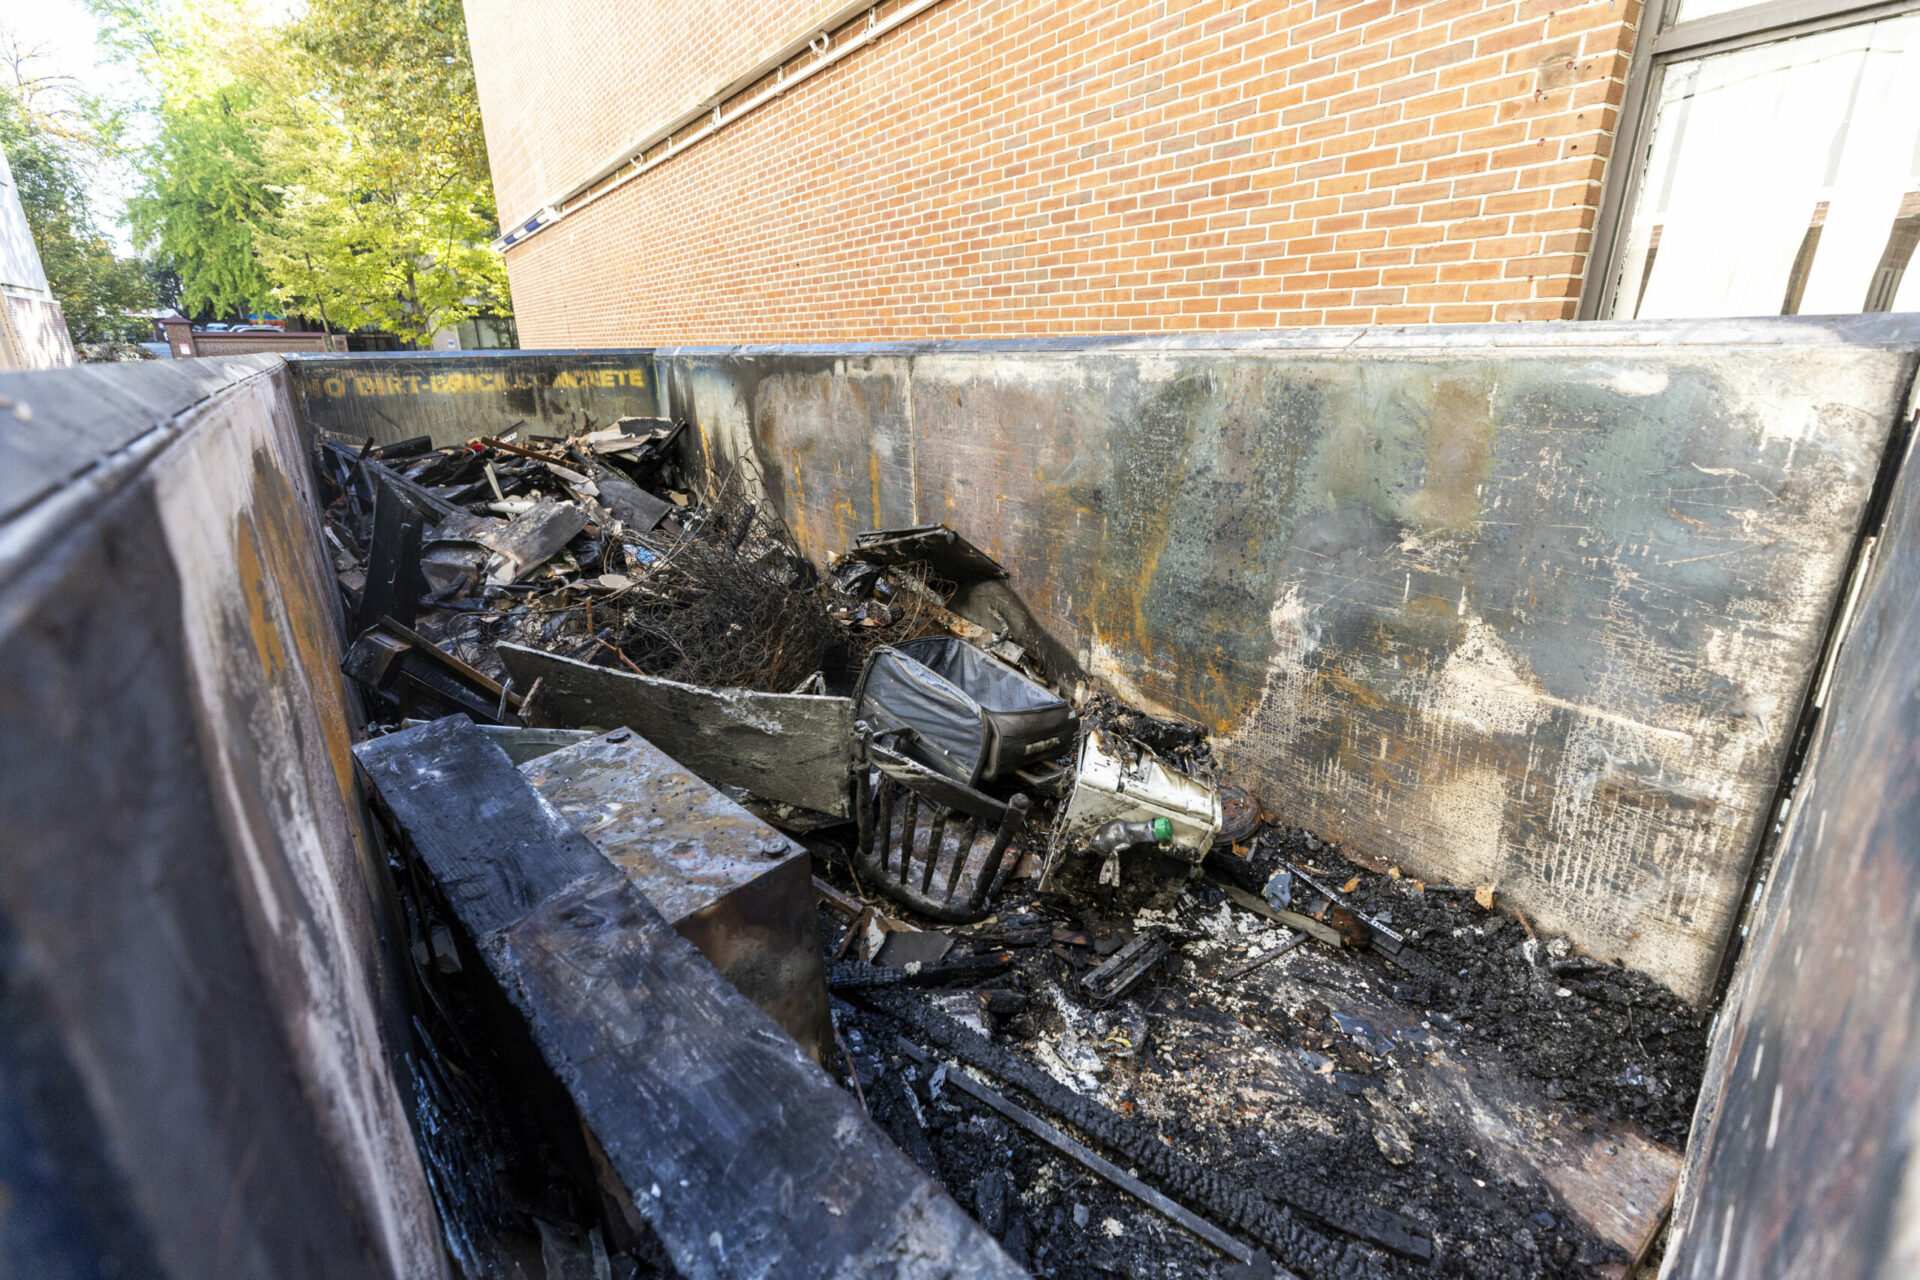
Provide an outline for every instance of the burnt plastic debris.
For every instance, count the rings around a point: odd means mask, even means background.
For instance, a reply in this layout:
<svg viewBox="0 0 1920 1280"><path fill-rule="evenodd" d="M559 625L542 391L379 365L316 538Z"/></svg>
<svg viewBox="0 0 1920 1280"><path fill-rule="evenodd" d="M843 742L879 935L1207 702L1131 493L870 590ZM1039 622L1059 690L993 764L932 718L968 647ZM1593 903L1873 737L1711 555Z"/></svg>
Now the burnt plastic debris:
<svg viewBox="0 0 1920 1280"><path fill-rule="evenodd" d="M504 675L495 647L507 640L590 663L717 687L783 692L830 664L832 651L846 647L815 574L748 468L710 467L687 455L682 426L650 420L625 420L610 427L559 437L516 435L421 451L416 440L384 462L372 451L326 441L319 449L320 475L330 491L327 528L356 634L389 617L416 630L453 656L496 680Z"/></svg>
<svg viewBox="0 0 1920 1280"><path fill-rule="evenodd" d="M961 535L943 524L867 531L856 535L852 558L878 565L926 564L935 575L956 583L1008 577L1006 570L994 559Z"/></svg>
<svg viewBox="0 0 1920 1280"><path fill-rule="evenodd" d="M880 649L869 658L856 697L858 713L879 735L899 731L900 752L967 786L1005 777L1026 765L1066 751L1075 740L1078 719L1065 699L962 639L939 635Z"/></svg>
<svg viewBox="0 0 1920 1280"><path fill-rule="evenodd" d="M1019 793L1004 802L937 773L877 743L864 722L856 729L857 752L854 804L857 832L852 861L880 892L936 919L967 923L985 916L1007 865L1008 852L1025 827L1031 800Z"/></svg>
<svg viewBox="0 0 1920 1280"><path fill-rule="evenodd" d="M1116 854L1126 849L1145 844L1157 845L1169 843L1173 837L1173 824L1165 817L1157 817L1150 820L1133 822L1121 821L1110 822L1097 829L1089 843L1094 852L1106 855Z"/></svg>
<svg viewBox="0 0 1920 1280"><path fill-rule="evenodd" d="M522 697L391 618L383 618L357 638L343 659L342 670L369 691L392 720L434 719L461 711L482 724L518 725Z"/></svg>
<svg viewBox="0 0 1920 1280"><path fill-rule="evenodd" d="M1162 933L1140 935L1126 943L1102 964L1081 979L1081 991L1094 1008L1104 1008L1136 988L1157 965L1166 958L1170 950L1170 943Z"/></svg>
<svg viewBox="0 0 1920 1280"><path fill-rule="evenodd" d="M1122 852L1142 846L1162 846L1172 842L1174 831L1171 821L1164 817L1155 817L1147 820L1133 821L1116 820L1108 822L1096 829L1088 842L1090 852L1103 860L1098 881L1104 885L1117 885L1119 881L1119 857Z"/></svg>

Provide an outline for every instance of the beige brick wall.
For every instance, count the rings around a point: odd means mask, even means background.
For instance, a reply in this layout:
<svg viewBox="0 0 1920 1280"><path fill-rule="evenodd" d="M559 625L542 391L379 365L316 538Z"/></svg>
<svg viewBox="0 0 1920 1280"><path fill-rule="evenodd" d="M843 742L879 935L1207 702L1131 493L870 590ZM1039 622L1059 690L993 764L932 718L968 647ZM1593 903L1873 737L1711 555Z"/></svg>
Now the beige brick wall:
<svg viewBox="0 0 1920 1280"><path fill-rule="evenodd" d="M845 0L465 0L464 6L485 115L484 123L502 225L517 225L555 193L575 185L640 133L700 104L706 96L779 51L789 41L844 7Z"/></svg>
<svg viewBox="0 0 1920 1280"><path fill-rule="evenodd" d="M1639 5L1633 0L1380 0L1358 3L1115 3L1096 0L947 0L876 43L507 252L522 341L528 346L961 337L1557 318L1573 315ZM495 89L533 55L522 43L473 32L497 182L527 191L517 149L573 122L524 123L534 104L502 99ZM593 40L598 7L572 0L542 10L553 49ZM484 25L490 2L471 0L471 21ZM582 70L619 80L595 54ZM599 145L563 150L571 164Z"/></svg>

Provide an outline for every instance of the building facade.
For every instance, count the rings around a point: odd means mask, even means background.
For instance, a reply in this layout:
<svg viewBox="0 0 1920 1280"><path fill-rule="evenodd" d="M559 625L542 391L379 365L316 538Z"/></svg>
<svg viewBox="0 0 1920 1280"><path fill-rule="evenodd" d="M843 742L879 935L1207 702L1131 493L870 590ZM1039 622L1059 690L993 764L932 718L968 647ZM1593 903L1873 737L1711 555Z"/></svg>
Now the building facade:
<svg viewBox="0 0 1920 1280"><path fill-rule="evenodd" d="M1920 273L1907 273L1920 222L1920 2L1649 0L1511 0L892 0L848 6L838 0L686 0L640 7L575 0L467 0L467 14L520 337L527 346L982 337L1920 308Z"/></svg>
<svg viewBox="0 0 1920 1280"><path fill-rule="evenodd" d="M75 353L62 309L50 288L4 152L0 149L0 370L49 368L75 364Z"/></svg>

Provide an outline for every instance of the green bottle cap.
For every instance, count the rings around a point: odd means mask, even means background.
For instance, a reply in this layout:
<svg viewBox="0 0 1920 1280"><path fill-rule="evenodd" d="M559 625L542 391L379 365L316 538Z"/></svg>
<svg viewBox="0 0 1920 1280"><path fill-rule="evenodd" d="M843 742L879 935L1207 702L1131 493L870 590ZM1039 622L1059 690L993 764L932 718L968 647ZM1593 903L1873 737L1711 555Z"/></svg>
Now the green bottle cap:
<svg viewBox="0 0 1920 1280"><path fill-rule="evenodd" d="M1174 829L1170 820L1164 817L1157 817L1152 820L1152 830L1155 840L1159 843L1168 843L1173 839Z"/></svg>

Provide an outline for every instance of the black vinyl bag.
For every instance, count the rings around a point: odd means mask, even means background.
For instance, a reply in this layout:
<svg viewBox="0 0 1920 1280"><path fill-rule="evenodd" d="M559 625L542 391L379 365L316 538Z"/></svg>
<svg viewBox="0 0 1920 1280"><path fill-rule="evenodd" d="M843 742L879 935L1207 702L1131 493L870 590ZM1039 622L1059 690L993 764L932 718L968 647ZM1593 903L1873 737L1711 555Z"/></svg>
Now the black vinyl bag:
<svg viewBox="0 0 1920 1280"><path fill-rule="evenodd" d="M901 732L898 751L967 786L1002 777L1033 760L1060 753L1076 741L1077 719L1066 701L1002 661L957 638L936 636L878 649L869 658L856 693L857 716L878 736Z"/></svg>

